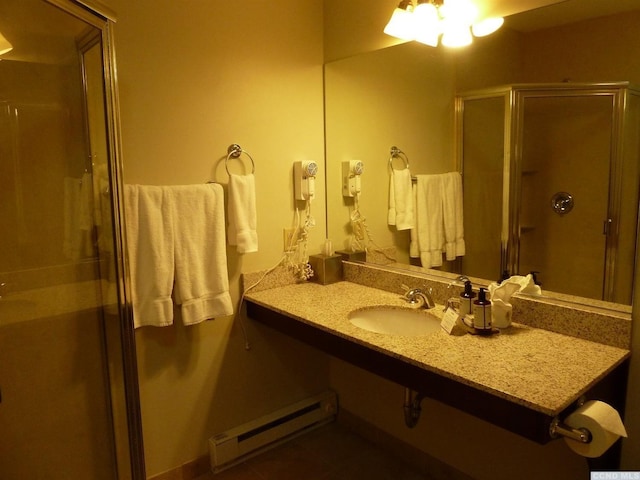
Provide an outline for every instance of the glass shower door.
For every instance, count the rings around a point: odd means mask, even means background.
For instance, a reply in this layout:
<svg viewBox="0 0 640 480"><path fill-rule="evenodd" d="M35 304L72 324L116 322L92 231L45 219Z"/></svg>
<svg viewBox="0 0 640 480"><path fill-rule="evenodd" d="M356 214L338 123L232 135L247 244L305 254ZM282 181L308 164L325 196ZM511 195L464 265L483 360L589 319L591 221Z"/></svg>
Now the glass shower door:
<svg viewBox="0 0 640 480"><path fill-rule="evenodd" d="M114 179L113 131L103 52L105 20L85 7L92 1L50 0L55 6L42 0L3 0L0 4L0 30L15 46L0 62L0 280L0 479L82 479L103 480L144 478L139 431L136 421L137 392L130 359L135 357L132 332L125 308L117 214L113 210L118 187Z"/></svg>
<svg viewBox="0 0 640 480"><path fill-rule="evenodd" d="M603 299L608 231L611 226L609 210L610 175L613 164L615 95L596 95L554 94L546 91L541 97L530 93L523 96L521 107L521 157L519 161L521 187L519 225L519 272L524 274L537 270L544 289L583 297Z"/></svg>

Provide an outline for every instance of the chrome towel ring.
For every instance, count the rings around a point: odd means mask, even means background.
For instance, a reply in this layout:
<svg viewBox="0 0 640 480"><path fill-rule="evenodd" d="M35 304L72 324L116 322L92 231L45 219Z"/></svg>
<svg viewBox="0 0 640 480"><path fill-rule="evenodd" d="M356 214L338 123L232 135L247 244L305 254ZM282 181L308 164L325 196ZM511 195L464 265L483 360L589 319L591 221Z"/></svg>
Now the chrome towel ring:
<svg viewBox="0 0 640 480"><path fill-rule="evenodd" d="M407 155L401 150L397 146L392 146L390 150L389 167L392 171L394 170L393 165L393 160L396 158L400 158L404 163L406 169L409 169L409 161Z"/></svg>
<svg viewBox="0 0 640 480"><path fill-rule="evenodd" d="M236 159L240 157L243 152L248 158L251 162L252 169L251 173L254 174L255 172L255 163L252 157L247 151L242 149L240 145L236 144L231 144L227 150L228 153L225 162L225 169L228 175L230 174L228 167L228 161L231 159Z"/></svg>

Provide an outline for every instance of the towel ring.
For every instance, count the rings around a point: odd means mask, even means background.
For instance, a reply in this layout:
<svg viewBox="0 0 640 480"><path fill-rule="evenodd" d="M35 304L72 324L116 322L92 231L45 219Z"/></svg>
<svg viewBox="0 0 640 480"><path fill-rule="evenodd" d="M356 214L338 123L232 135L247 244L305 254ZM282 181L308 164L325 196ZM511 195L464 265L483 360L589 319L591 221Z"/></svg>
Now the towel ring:
<svg viewBox="0 0 640 480"><path fill-rule="evenodd" d="M228 167L228 161L231 159L235 159L239 158L242 153L248 156L251 162L252 168L251 174L255 174L255 163L253 159L249 153L241 148L241 146L237 144L231 144L227 150L228 153L225 162L225 169L228 175L230 174Z"/></svg>
<svg viewBox="0 0 640 480"><path fill-rule="evenodd" d="M401 150L397 147L396 146L392 146L390 150L389 166L392 171L394 170L393 166L393 162L394 158L399 158L403 160L406 169L409 169L409 163L407 155Z"/></svg>

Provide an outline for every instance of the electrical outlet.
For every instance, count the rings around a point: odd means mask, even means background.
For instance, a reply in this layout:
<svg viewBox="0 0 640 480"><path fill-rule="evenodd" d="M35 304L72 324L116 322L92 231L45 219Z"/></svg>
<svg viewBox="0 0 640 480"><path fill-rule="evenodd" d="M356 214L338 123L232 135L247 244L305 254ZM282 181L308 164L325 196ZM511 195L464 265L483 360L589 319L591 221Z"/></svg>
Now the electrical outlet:
<svg viewBox="0 0 640 480"><path fill-rule="evenodd" d="M284 246L283 250L286 252L290 251L294 249L297 243L298 239L299 230L295 228L285 228L283 231L283 238Z"/></svg>

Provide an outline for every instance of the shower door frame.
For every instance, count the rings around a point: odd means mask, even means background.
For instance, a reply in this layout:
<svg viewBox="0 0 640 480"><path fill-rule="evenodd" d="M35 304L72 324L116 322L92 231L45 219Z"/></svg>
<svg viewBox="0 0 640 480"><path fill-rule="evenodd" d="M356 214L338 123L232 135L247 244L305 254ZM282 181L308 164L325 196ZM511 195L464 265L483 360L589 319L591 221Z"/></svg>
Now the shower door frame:
<svg viewBox="0 0 640 480"><path fill-rule="evenodd" d="M524 120L524 107L526 99L537 98L597 97L610 97L612 106L611 129L611 141L609 155L609 171L607 217L603 221L603 234L606 235L603 263L602 292L600 299L607 301L613 298L615 283L615 270L618 245L619 218L622 190L622 160L624 111L629 84L625 82L613 83L573 83L513 85L512 90L512 115L513 129L512 136L515 140L511 146L512 152L512 162L511 166L513 173L510 186L512 208L509 217L509 244L507 250L507 268L512 272L518 272L520 261L521 220L522 216L522 179Z"/></svg>
<svg viewBox="0 0 640 480"><path fill-rule="evenodd" d="M502 97L505 105L504 126L504 145L502 206L501 259L500 271L514 274L519 271L520 255L522 175L524 115L524 102L529 98L608 96L612 99L611 139L609 166L608 205L608 217L603 228L608 228L603 265L603 283L602 300L609 300L613 297L615 286L615 273L618 244L618 220L620 213L622 197L622 160L624 141L625 115L629 94L640 95L640 91L636 90L627 82L609 82L607 83L554 83L506 85L459 94L456 98L456 128L457 134L456 149L457 169L463 172L464 154L463 150L464 106L466 101Z"/></svg>
<svg viewBox="0 0 640 480"><path fill-rule="evenodd" d="M119 355L115 363L121 366L121 370L110 375L109 382L117 380L120 384L110 385L112 392L112 411L125 411L125 415L112 415L117 454L116 459L119 479L146 480L136 351L129 279L129 267L126 255L126 239L122 214L124 210L122 168L121 138L115 44L113 37L113 25L117 19L115 13L97 0L42 0L76 17L99 30L102 49L102 65L104 77L104 86L109 176L109 187L111 191L111 204L117 296L118 324L113 326L118 343L112 351ZM113 391L121 393L114 396Z"/></svg>

